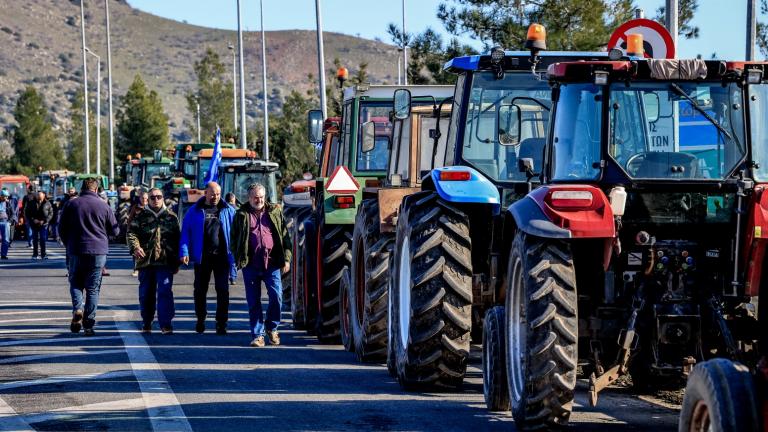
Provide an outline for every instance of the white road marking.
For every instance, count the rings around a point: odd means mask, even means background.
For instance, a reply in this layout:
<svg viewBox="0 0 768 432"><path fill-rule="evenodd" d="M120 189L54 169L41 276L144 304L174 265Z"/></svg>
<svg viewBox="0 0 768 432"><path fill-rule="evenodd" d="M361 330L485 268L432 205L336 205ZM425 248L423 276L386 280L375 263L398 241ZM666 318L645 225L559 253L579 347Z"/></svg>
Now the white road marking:
<svg viewBox="0 0 768 432"><path fill-rule="evenodd" d="M0 311L0 316L13 315L23 315L46 314L58 313L62 312L61 308L56 310L50 309L48 310L32 310L14 311L4 312Z"/></svg>
<svg viewBox="0 0 768 432"><path fill-rule="evenodd" d="M119 339L121 336L95 336L91 337L83 337L79 338L75 337L64 337L40 339L19 340L5 341L0 341L0 347L9 346L18 346L36 344L61 343L66 343L71 344L73 340L82 340L83 342L87 342L99 340L104 340Z"/></svg>
<svg viewBox="0 0 768 432"><path fill-rule="evenodd" d="M124 353L125 349L115 349L113 350L80 351L72 352L66 352L46 354L22 356L16 356L4 359L0 359L0 364L7 364L28 362L40 360L46 360L55 358L84 355L104 355Z"/></svg>
<svg viewBox="0 0 768 432"><path fill-rule="evenodd" d="M193 431L176 396L167 381L163 372L151 350L147 345L143 336L137 332L133 322L129 321L131 315L126 311L121 311L122 319L115 321L123 341L132 369L141 391L152 427L154 432L169 431L180 432Z"/></svg>
<svg viewBox="0 0 768 432"><path fill-rule="evenodd" d="M21 416L25 422L32 424L49 421L72 419L86 415L101 414L119 412L123 412L129 410L140 410L144 408L145 404L144 398L135 398L131 399L127 399L76 406L61 408L46 412L32 413Z"/></svg>
<svg viewBox="0 0 768 432"><path fill-rule="evenodd" d="M5 329L0 329L0 336L12 334L26 334L45 333L49 333L53 335L58 335L62 334L62 330L60 326L52 328L36 328L14 329L7 330ZM114 326L111 325L107 326L97 326L98 330L102 331L109 330L113 330L117 328Z"/></svg>
<svg viewBox="0 0 768 432"><path fill-rule="evenodd" d="M35 380L28 380L14 381L0 384L0 391L5 391L11 389L33 386L54 384L78 381L95 380L128 377L133 375L132 371L123 370L100 373L77 375L68 375L56 376Z"/></svg>
<svg viewBox="0 0 768 432"><path fill-rule="evenodd" d="M0 397L0 431L6 431L21 432L34 431L34 429L22 418Z"/></svg>

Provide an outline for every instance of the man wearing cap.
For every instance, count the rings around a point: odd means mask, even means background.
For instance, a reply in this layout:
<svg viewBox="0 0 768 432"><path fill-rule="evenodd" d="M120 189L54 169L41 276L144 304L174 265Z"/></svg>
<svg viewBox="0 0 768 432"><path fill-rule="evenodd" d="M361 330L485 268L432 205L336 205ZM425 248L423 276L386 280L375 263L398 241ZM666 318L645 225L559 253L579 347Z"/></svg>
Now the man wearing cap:
<svg viewBox="0 0 768 432"><path fill-rule="evenodd" d="M16 206L10 199L9 193L7 189L2 189L0 192L0 259L7 260L8 258L7 254L11 239L11 226L15 224L17 219L16 214Z"/></svg>
<svg viewBox="0 0 768 432"><path fill-rule="evenodd" d="M32 229L33 251L32 259L38 259L38 249L40 250L40 259L47 259L46 251L47 233L48 226L53 216L53 208L47 199L44 191L38 191L36 199L26 203L25 212L26 223Z"/></svg>

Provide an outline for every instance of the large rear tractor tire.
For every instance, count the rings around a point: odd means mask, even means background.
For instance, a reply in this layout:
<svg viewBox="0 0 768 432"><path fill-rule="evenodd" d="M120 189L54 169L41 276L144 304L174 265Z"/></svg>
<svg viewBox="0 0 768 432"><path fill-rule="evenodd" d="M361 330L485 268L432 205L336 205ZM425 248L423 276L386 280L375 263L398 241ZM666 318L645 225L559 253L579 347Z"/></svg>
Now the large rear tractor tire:
<svg viewBox="0 0 768 432"><path fill-rule="evenodd" d="M351 261L351 246L352 234L350 225L330 225L320 224L320 231L322 238L322 253L318 257L318 263L322 267L318 273L321 278L321 289L318 304L318 310L316 324L317 337L320 342L331 344L340 342L340 328L341 324L340 303L340 289L341 281L344 271L349 268Z"/></svg>
<svg viewBox="0 0 768 432"><path fill-rule="evenodd" d="M483 325L483 386L486 405L490 411L509 411L510 407L509 392L505 357L506 351L505 311L503 306L495 306L487 311Z"/></svg>
<svg viewBox="0 0 768 432"><path fill-rule="evenodd" d="M366 362L380 362L385 360L387 355L388 284L389 260L394 238L393 233L380 233L378 200L372 199L363 202L358 211L353 232L352 249L351 284L349 293L350 325L354 350L359 361Z"/></svg>
<svg viewBox="0 0 768 432"><path fill-rule="evenodd" d="M344 347L346 351L354 352L354 344L352 338L352 331L350 325L350 298L349 293L351 289L351 278L349 269L345 269L342 275L340 287L340 312L341 316L340 335L341 343Z"/></svg>
<svg viewBox="0 0 768 432"><path fill-rule="evenodd" d="M518 231L512 245L507 270L506 322L507 346L506 359L511 411L517 425L523 428L553 428L567 424L572 410L576 382L578 321L577 316L577 297L575 271L569 244L561 240L544 239L530 236Z"/></svg>
<svg viewBox="0 0 768 432"><path fill-rule="evenodd" d="M316 316L316 299L314 295L316 287L316 250L315 241L317 240L314 220L310 213L302 224L302 233L298 242L294 242L297 246L292 273L296 274L294 287L291 291L291 307L293 328L306 331L313 335Z"/></svg>
<svg viewBox="0 0 768 432"><path fill-rule="evenodd" d="M680 432L704 431L721 432L755 432L759 430L759 418L755 387L749 369L744 365L720 358L716 358L696 365L688 378L678 428Z"/></svg>
<svg viewBox="0 0 768 432"><path fill-rule="evenodd" d="M298 257L300 245L304 243L304 229L303 225L307 218L311 213L311 208L307 207L291 208L290 207L283 210L283 215L292 243L291 247L292 255L290 262L290 271L282 275L282 285L283 289L282 294L283 306L284 310L291 311L293 296L292 292L294 288L298 286L298 281L301 270Z"/></svg>
<svg viewBox="0 0 768 432"><path fill-rule="evenodd" d="M466 371L470 348L472 289L471 247L468 219L465 214L442 200L431 190L407 196L402 203L397 225L396 243L391 276L390 341L393 345L394 364L400 384L407 389L428 387L441 388L457 388L462 384Z"/></svg>

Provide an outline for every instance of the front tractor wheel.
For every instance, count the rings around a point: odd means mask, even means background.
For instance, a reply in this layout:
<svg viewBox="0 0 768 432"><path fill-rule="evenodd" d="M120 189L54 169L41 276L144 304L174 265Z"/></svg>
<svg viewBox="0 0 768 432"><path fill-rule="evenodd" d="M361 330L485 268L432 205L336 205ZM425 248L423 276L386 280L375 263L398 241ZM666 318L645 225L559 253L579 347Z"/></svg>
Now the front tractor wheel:
<svg viewBox="0 0 768 432"><path fill-rule="evenodd" d="M563 241L531 237L521 232L516 235L511 248L507 271L506 333L507 337L507 373L512 414L517 424L525 428L549 428L567 424L572 410L576 382L578 325L577 318L577 293L574 267L569 245Z"/></svg>
<svg viewBox="0 0 768 432"><path fill-rule="evenodd" d="M461 385L465 375L470 347L472 288L471 248L467 216L440 199L434 192L426 191L406 197L402 204L397 228L395 253L390 274L390 323L393 365L400 383L404 388L429 387L455 388Z"/></svg>
<svg viewBox="0 0 768 432"><path fill-rule="evenodd" d="M755 387L749 369L744 365L720 358L716 358L696 365L689 375L679 421L679 432L713 431L720 432L751 432L759 430L759 419Z"/></svg>
<svg viewBox="0 0 768 432"><path fill-rule="evenodd" d="M368 362L385 360L387 353L388 282L389 260L394 236L390 233L380 233L379 206L377 200L365 200L357 213L353 234L352 249L351 284L349 293L349 322L354 350L359 361Z"/></svg>

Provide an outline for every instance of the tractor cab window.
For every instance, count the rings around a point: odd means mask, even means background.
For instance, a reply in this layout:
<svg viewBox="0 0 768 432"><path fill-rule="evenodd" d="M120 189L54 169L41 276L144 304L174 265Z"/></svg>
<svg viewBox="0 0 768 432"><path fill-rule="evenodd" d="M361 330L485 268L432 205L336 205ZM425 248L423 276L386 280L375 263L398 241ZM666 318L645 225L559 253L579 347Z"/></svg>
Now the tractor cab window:
<svg viewBox="0 0 768 432"><path fill-rule="evenodd" d="M598 176L600 167L600 141L602 96L599 88L592 84L580 84L561 84L559 98L556 110L552 141L553 180L592 180Z"/></svg>
<svg viewBox="0 0 768 432"><path fill-rule="evenodd" d="M736 84L723 84L719 82L690 82L616 83L611 86L608 119L610 126L608 133L608 153L631 178L654 179L681 179L692 180L725 179L745 155L744 122L741 91Z"/></svg>
<svg viewBox="0 0 768 432"><path fill-rule="evenodd" d="M389 113L391 110L392 103L388 102L372 103L364 102L360 104L358 128L356 166L356 171L383 171L387 169L387 165L390 147L390 137L392 130L392 124L389 117ZM375 137L374 142L375 144L372 150L364 153L361 146L363 134L362 125L367 122L374 122Z"/></svg>
<svg viewBox="0 0 768 432"><path fill-rule="evenodd" d="M526 176L518 170L518 158L533 158L535 170L541 167L541 163L549 116L551 92L546 82L538 80L529 73L507 73L503 79L496 79L493 72L479 72L474 75L468 101L462 152L462 158L472 166L490 178L497 181L526 181Z"/></svg>
<svg viewBox="0 0 768 432"><path fill-rule="evenodd" d="M165 177L170 175L171 168L169 164L147 164L145 170L144 182L147 183L154 177Z"/></svg>
<svg viewBox="0 0 768 432"><path fill-rule="evenodd" d="M399 174L403 180L408 180L409 174L409 158L411 147L411 132L412 116L405 119L395 119L393 126L393 135L392 135L394 146L390 157L392 158L388 167L388 179L394 174Z"/></svg>
<svg viewBox="0 0 768 432"><path fill-rule="evenodd" d="M420 152L419 172L428 171L438 166L433 163L433 156L445 154L446 148L446 132L449 122L449 117L443 115L439 120L439 129L441 134L437 141L437 146L435 149L434 134L437 131L438 119L432 116L422 116L420 120L419 142Z"/></svg>
<svg viewBox="0 0 768 432"><path fill-rule="evenodd" d="M760 182L764 182L768 181L768 124L765 120L768 116L768 84L749 85L749 105L751 122L750 126L751 140L752 158L755 163L753 170L754 179Z"/></svg>
<svg viewBox="0 0 768 432"><path fill-rule="evenodd" d="M276 183L274 173L256 172L251 173L245 172L226 172L220 177L221 181L222 193L230 192L234 193L238 204L241 205L248 202L248 188L251 184L260 183L265 186L265 196L268 202L276 203Z"/></svg>

